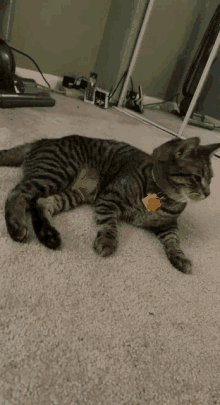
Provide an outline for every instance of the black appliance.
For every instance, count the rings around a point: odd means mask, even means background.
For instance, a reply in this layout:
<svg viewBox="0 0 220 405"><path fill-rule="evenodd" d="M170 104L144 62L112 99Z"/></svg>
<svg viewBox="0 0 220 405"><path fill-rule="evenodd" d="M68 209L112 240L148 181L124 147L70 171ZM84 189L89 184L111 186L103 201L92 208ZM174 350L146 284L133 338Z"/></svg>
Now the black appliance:
<svg viewBox="0 0 220 405"><path fill-rule="evenodd" d="M28 79L17 76L15 73L16 66L14 56L10 48L4 40L0 39L0 108L28 107L55 106L55 101L46 90L43 91L37 87L37 83L32 79Z"/></svg>

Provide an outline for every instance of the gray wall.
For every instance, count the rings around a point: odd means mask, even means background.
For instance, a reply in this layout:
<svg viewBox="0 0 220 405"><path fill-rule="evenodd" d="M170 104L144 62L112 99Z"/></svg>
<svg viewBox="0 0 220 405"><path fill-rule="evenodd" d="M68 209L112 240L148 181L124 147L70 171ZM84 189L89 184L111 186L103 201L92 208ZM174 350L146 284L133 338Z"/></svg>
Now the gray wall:
<svg viewBox="0 0 220 405"><path fill-rule="evenodd" d="M20 50L31 56L37 63L43 72L60 76L65 75L79 75L87 76L92 69L95 63L98 51L102 40L104 29L110 6L112 0L39 0L35 1L25 0L16 0L12 31L11 36L11 46ZM34 64L27 58L14 53L16 57L16 62L17 66L29 69L37 70Z"/></svg>
<svg viewBox="0 0 220 405"><path fill-rule="evenodd" d="M43 72L58 75L68 75L87 76L92 69L98 73L98 86L108 90L117 83L122 73L127 69L129 61L146 4L146 0L80 0L39 0L35 2L27 0L15 0L15 10L11 35L11 45L31 56L38 64ZM36 69L32 62L23 56L15 53L17 66L29 69Z"/></svg>

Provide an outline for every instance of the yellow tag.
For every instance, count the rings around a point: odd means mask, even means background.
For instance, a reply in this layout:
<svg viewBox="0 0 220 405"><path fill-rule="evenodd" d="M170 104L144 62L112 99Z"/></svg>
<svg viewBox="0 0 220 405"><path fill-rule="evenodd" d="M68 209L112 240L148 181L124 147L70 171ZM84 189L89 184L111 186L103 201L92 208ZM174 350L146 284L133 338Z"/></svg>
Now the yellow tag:
<svg viewBox="0 0 220 405"><path fill-rule="evenodd" d="M148 196L142 199L143 204L144 204L148 211L156 211L161 205L160 201L157 199L157 195L155 194L148 194Z"/></svg>

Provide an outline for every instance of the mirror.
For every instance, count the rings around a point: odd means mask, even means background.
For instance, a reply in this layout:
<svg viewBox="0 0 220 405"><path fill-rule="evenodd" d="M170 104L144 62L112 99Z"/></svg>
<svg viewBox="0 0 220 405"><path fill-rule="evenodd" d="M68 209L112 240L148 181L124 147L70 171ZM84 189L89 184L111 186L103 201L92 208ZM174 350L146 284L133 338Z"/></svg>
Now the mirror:
<svg viewBox="0 0 220 405"><path fill-rule="evenodd" d="M217 40L220 29L220 5L214 0L212 4L205 2L201 3L194 0L190 0L180 3L161 0L150 0L152 9L146 25L143 19L144 31L140 43L135 43L139 50L135 61L130 60L134 67L129 77L130 81L124 98L124 107L131 115L136 116L143 121L171 134L185 137L200 136L202 144L220 142L220 100L219 93L220 85L219 81L220 53ZM205 78L201 79L215 45L215 53ZM133 96L133 101L129 96ZM189 116L190 107L191 111Z"/></svg>

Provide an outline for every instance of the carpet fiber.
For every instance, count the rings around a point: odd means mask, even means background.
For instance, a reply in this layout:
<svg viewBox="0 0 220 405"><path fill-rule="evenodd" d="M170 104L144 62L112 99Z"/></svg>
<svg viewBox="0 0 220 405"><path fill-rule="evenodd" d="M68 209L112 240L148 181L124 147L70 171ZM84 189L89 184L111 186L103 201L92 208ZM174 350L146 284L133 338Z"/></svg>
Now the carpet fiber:
<svg viewBox="0 0 220 405"><path fill-rule="evenodd" d="M98 229L94 223L92 210L88 205L55 217L55 223L63 238L63 250L55 252L48 250L38 243L34 234L30 244L20 244L11 240L7 234L4 217L4 204L8 191L18 182L20 169L0 167L1 190L0 197L0 396L0 405L180 405L184 404L201 405L220 404L220 336L219 332L220 318L220 265L219 231L220 227L220 162L212 159L214 176L211 187L211 196L201 203L189 203L179 222L181 245L187 257L193 261L192 275L185 275L174 269L168 261L160 243L153 235L124 224L119 224L119 248L114 256L104 259L96 255L92 249L92 243ZM77 100L72 100L56 95L57 105L52 108L29 108L1 110L0 139L0 149L10 148L21 143L45 137L59 137L70 134L77 134L94 137L111 138L126 141L151 153L154 147L172 138L153 127L147 126L114 110L105 111Z"/></svg>

